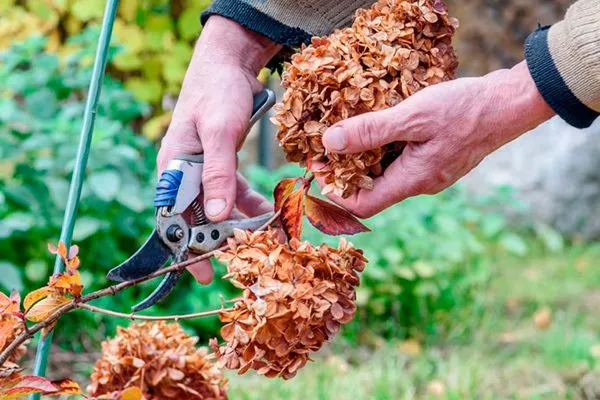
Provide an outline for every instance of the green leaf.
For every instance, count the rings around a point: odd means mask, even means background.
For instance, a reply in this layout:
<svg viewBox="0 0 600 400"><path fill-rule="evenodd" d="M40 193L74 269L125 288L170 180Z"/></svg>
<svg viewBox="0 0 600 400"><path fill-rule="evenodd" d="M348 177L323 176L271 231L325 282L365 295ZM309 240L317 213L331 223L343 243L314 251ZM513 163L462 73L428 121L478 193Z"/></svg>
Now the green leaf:
<svg viewBox="0 0 600 400"><path fill-rule="evenodd" d="M34 117L45 119L52 117L56 113L58 105L55 94L49 88L42 88L26 97L25 101L28 108Z"/></svg>
<svg viewBox="0 0 600 400"><path fill-rule="evenodd" d="M69 188L69 184L66 179L55 177L45 177L44 181L48 189L50 196L50 198L56 206L61 209L65 209Z"/></svg>
<svg viewBox="0 0 600 400"><path fill-rule="evenodd" d="M415 293L420 296L437 296L439 293L439 288L433 282L427 281L426 282L422 282L418 284L418 285L415 289Z"/></svg>
<svg viewBox="0 0 600 400"><path fill-rule="evenodd" d="M103 170L105 171L96 172L90 175L88 179L88 184L93 193L103 200L108 201L112 201L117 195L121 186L121 178L114 170Z"/></svg>
<svg viewBox="0 0 600 400"><path fill-rule="evenodd" d="M93 19L97 19L102 17L104 9L104 3L100 1L95 1L91 2L87 0L75 0L74 4L71 7L71 14L78 20L84 22Z"/></svg>
<svg viewBox="0 0 600 400"><path fill-rule="evenodd" d="M161 83L157 80L145 80L138 78L133 77L127 80L125 83L126 88L134 94L136 98L142 101L152 102L156 102L160 100L162 95L162 87Z"/></svg>
<svg viewBox="0 0 600 400"><path fill-rule="evenodd" d="M406 280L412 281L416 276L415 272L410 268L405 266L404 266L394 269L395 274L399 277Z"/></svg>
<svg viewBox="0 0 600 400"><path fill-rule="evenodd" d="M555 230L549 226L544 224L538 224L535 228L536 232L538 236L542 241L548 250L552 252L558 252L564 248L564 240L560 233Z"/></svg>
<svg viewBox="0 0 600 400"><path fill-rule="evenodd" d="M35 218L30 214L25 213L21 212L15 212L3 218L0 222L0 238L5 238L11 236L13 232L17 231L24 232L28 230L35 225Z"/></svg>
<svg viewBox="0 0 600 400"><path fill-rule="evenodd" d="M503 216L499 214L490 214L485 216L483 220L481 225L481 229L483 234L486 238L492 238L499 234L505 227L505 220Z"/></svg>
<svg viewBox="0 0 600 400"><path fill-rule="evenodd" d="M528 247L526 243L519 235L512 233L506 233L501 236L499 241L501 246L510 253L514 255L521 256L526 255L528 251Z"/></svg>
<svg viewBox="0 0 600 400"><path fill-rule="evenodd" d="M382 253L385 260L391 265L397 264L401 262L404 258L404 254L399 248L395 247L387 247L389 248L384 248Z"/></svg>
<svg viewBox="0 0 600 400"><path fill-rule="evenodd" d="M13 290L13 289L20 293L23 289L23 283L20 271L16 266L11 263L4 261L0 261L0 285L5 289L9 291Z"/></svg>
<svg viewBox="0 0 600 400"><path fill-rule="evenodd" d="M41 282L47 279L48 275L48 266L46 262L38 259L39 260L31 260L26 264L25 269L25 275L30 281L37 282Z"/></svg>
<svg viewBox="0 0 600 400"><path fill-rule="evenodd" d="M131 210L136 212L140 212L144 211L148 203L146 203L149 199L142 199L139 186L129 185L125 185L122 189L118 194L116 198L118 202Z"/></svg>
<svg viewBox="0 0 600 400"><path fill-rule="evenodd" d="M435 275L436 270L433 266L429 264L422 261L419 261L412 265L413 270L417 273L416 274L422 278L429 278Z"/></svg>
<svg viewBox="0 0 600 400"><path fill-rule="evenodd" d="M94 234L101 229L103 225L101 221L97 219L90 217L85 216L77 219L73 233L73 241L79 241L83 240Z"/></svg>
<svg viewBox="0 0 600 400"><path fill-rule="evenodd" d="M195 8L189 8L183 11L177 20L177 26L180 36L185 40L190 40L195 38L199 35L201 28L198 16L200 15L201 9Z"/></svg>

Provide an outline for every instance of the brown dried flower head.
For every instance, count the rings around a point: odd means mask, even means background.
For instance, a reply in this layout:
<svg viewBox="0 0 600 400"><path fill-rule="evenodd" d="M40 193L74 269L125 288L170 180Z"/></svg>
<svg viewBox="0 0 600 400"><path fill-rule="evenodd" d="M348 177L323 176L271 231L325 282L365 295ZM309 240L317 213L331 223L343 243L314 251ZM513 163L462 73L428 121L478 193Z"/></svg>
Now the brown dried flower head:
<svg viewBox="0 0 600 400"><path fill-rule="evenodd" d="M15 290L8 296L0 291L0 351L4 350L18 336L24 331L24 325L22 321L18 316L21 312L20 306L21 300L20 296ZM10 355L7 362L0 367L0 371L3 368L13 370L19 369L16 364L25 354L27 350L26 345L29 342L26 342L15 349Z"/></svg>
<svg viewBox="0 0 600 400"><path fill-rule="evenodd" d="M358 9L351 27L336 31L327 37L313 37L310 46L303 46L301 52L293 55L282 77L282 85L286 88L282 103L278 104L273 122L279 127L278 138L289 161L298 162L310 168L313 161L326 163L318 172L325 180L324 193L332 192L346 198L360 189L372 189L373 178L379 176L385 168L403 149L403 143L397 143L362 153L347 155L326 153L321 141L324 130L341 120L363 113L392 107L422 88L454 78L458 63L450 41L458 25L457 20L449 17L443 0L380 0L368 9Z"/></svg>
<svg viewBox="0 0 600 400"><path fill-rule="evenodd" d="M356 311L355 298L355 288L359 283L358 272L363 271L366 261L361 251L342 239L337 249L324 244L314 248L310 243L293 239L288 243L281 243L275 230L270 230L251 233L236 231L235 238L229 239L230 249L217 254L217 258L227 264L228 272L226 276L235 285L243 290L243 298L236 303L233 310L222 312L220 318L224 325L221 330L221 336L226 342L224 346L219 346L216 339L211 340L211 347L219 359L218 365L237 370L240 375L251 368L268 377L280 376L286 379L292 378L308 361L310 353L319 350L325 341L333 337L339 330L341 325L352 320Z"/></svg>
<svg viewBox="0 0 600 400"><path fill-rule="evenodd" d="M162 322L156 323L146 322L132 325L127 328L119 327L116 337L103 343L101 357L97 361L91 375L91 384L87 387L91 396L99 396L124 390L129 387L141 387L145 399L226 399L227 382L219 368L207 358L208 348L196 348L198 337L192 337L185 333L179 324Z"/></svg>

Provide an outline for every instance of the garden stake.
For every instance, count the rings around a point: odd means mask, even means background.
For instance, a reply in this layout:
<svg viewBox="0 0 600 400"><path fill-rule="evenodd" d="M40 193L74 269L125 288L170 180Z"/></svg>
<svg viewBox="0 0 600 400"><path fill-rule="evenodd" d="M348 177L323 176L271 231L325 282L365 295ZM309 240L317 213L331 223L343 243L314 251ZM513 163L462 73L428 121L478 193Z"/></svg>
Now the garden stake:
<svg viewBox="0 0 600 400"><path fill-rule="evenodd" d="M107 0L93 66L91 79L85 107L76 160L73 170L65 213L61 230L60 240L69 247L72 236L77 210L89 154L97 106L101 90L101 86L107 61L108 51L114 22L118 6L118 0ZM44 339L40 338L37 348L34 373L39 376L45 375L53 333L49 333ZM59 254L56 256L53 273L60 273L65 269ZM40 399L40 394L32 394L29 399L36 400Z"/></svg>

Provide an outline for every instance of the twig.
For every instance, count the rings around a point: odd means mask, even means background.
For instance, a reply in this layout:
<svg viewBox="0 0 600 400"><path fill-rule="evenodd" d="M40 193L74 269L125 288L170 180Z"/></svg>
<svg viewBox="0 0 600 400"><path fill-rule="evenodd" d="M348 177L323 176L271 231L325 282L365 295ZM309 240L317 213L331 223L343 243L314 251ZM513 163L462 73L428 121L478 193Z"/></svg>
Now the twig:
<svg viewBox="0 0 600 400"><path fill-rule="evenodd" d="M94 307L92 306L87 306L86 303L108 295L113 295L127 288L174 271L178 271L183 269L190 265L210 258L218 251L223 251L229 248L229 245L225 245L215 250L195 257L182 262L170 265L169 267L159 270L145 277L130 281L123 282L88 294L74 299L70 302L65 304L57 309L44 320L34 325L17 336L0 354L0 367L6 362L10 354L23 343L43 328L51 326L56 321L64 314L79 308ZM281 211L278 211L266 222L257 231L263 230L274 223L279 217ZM131 314L126 314L114 313L118 316L124 316L131 319ZM167 317L156 317L163 320ZM181 319L181 315L177 318Z"/></svg>
<svg viewBox="0 0 600 400"><path fill-rule="evenodd" d="M175 321L216 315L221 312L228 312L233 310L233 308L222 308L215 310L205 311L196 313L180 315L156 316L138 315L133 313L129 314L117 312L87 304L79 304L78 308L87 310L92 312L123 318L134 320L159 321L164 321L171 320Z"/></svg>

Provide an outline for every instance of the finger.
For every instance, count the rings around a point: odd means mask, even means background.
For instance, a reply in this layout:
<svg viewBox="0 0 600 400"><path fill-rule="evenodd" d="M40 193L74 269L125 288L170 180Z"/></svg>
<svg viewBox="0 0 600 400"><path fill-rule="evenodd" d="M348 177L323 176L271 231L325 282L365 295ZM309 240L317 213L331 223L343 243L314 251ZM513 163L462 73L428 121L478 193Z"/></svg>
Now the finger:
<svg viewBox="0 0 600 400"><path fill-rule="evenodd" d="M237 175L237 185L236 206L240 211L250 217L260 215L265 213L272 212L274 208L272 203L271 203L264 197L251 189L246 179L239 173Z"/></svg>
<svg viewBox="0 0 600 400"><path fill-rule="evenodd" d="M187 269L194 277L199 283L204 284L209 284L212 280L214 276L214 271L210 260L204 260L197 263L189 265Z"/></svg>
<svg viewBox="0 0 600 400"><path fill-rule="evenodd" d="M196 129L195 123L191 120L174 118L161 142L161 145L157 157L157 167L159 176L166 168L170 160L182 154L197 154L202 153L202 147Z"/></svg>
<svg viewBox="0 0 600 400"><path fill-rule="evenodd" d="M235 202L236 186L236 164L237 164L235 147L236 143L231 134L223 133L217 131L213 131L211 136L203 137L204 155L204 168L203 172L202 183L204 190L204 205L206 214L209 219L214 222L224 221L232 211Z"/></svg>
<svg viewBox="0 0 600 400"><path fill-rule="evenodd" d="M324 133L322 141L328 151L336 153L355 153L378 148L395 141L425 141L428 137L428 133L421 130L419 121L421 120L416 114L420 113L419 107L420 101L412 101L407 100L394 107L385 110L367 113L344 120L332 126Z"/></svg>
<svg viewBox="0 0 600 400"><path fill-rule="evenodd" d="M374 179L374 185L372 190L360 190L356 193L345 199L328 192L326 196L331 200L360 218L368 218L405 199L423 192L420 188L422 185L422 175L418 173L413 173L413 168L408 167L406 161L409 157L404 154L397 159L385 170L383 175ZM322 177L316 178L320 186L324 186L324 182Z"/></svg>

